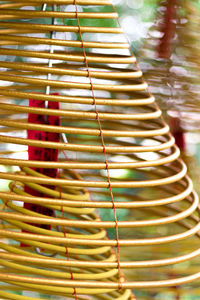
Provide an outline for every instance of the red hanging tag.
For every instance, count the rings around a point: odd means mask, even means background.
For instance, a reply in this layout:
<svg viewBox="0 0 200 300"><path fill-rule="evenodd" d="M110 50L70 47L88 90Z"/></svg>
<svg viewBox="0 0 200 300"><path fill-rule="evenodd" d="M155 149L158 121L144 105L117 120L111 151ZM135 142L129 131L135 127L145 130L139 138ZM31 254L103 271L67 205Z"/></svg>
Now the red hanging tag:
<svg viewBox="0 0 200 300"><path fill-rule="evenodd" d="M46 161L50 162L51 161L55 162L58 161L58 149L53 149L40 147L28 146L28 159L36 161ZM51 125L56 126L60 126L60 116L48 116L37 114L28 113L28 123L41 124ZM34 130L27 130L28 139L44 141L50 141L56 143L60 141L60 134L58 133L46 132ZM45 215L49 216L53 216L53 212L51 209L38 205L30 203L24 203L24 208ZM54 178L56 178L58 174L58 169L44 168L31 168L40 173L48 176ZM29 107L45 108L45 102L40 100L29 99ZM40 192L39 192L25 185L25 192L33 196L40 197L47 196ZM60 107L59 102L52 102L48 101L48 109L59 109ZM34 224L34 226L50 230L52 225L38 224ZM55 186L45 186L55 190ZM57 93L52 95L58 95Z"/></svg>

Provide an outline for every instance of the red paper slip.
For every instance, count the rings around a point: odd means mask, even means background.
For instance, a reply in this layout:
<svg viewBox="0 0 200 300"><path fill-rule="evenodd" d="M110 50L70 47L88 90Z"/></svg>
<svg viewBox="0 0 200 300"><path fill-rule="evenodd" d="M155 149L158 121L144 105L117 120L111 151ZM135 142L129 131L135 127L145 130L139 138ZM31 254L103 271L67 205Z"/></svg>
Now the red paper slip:
<svg viewBox="0 0 200 300"><path fill-rule="evenodd" d="M51 161L55 162L58 161L58 150L56 149L43 148L41 147L28 146L28 159L36 161L45 161L49 162ZM60 141L60 134L58 133L46 132L34 130L28 130L27 133L28 139L44 141L50 141L56 143ZM34 114L30 113L28 116L28 123L41 124L51 125L56 126L60 126L60 117L56 116L47 116L38 114ZM53 212L51 209L38 205L30 203L24 203L24 208L45 215L49 216L53 216ZM58 170L49 168L31 168L40 173L48 176L54 178L56 178L58 174ZM31 188L25 185L25 192L33 196L40 197L46 196L46 195ZM45 108L45 102L40 100L36 100L30 99L29 102L29 106L32 107ZM48 109L59 109L59 102L48 102ZM32 224L35 226L46 229L51 229L51 225L39 224ZM46 185L47 188L55 189L55 187ZM53 95L58 95L57 93Z"/></svg>

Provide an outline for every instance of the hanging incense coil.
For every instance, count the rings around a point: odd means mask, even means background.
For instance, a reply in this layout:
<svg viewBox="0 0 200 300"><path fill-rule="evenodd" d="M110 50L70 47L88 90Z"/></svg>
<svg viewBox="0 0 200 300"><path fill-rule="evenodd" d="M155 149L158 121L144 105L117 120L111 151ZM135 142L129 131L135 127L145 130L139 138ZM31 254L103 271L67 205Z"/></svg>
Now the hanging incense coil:
<svg viewBox="0 0 200 300"><path fill-rule="evenodd" d="M69 201L73 202L90 201L88 192L84 189L75 189L63 187L62 192L62 200L58 200L60 191L54 191L46 187L31 183L26 184L33 189L41 191L44 190L45 194L54 199L43 198L42 208L53 209L56 214L53 219L49 218L44 219L43 215L26 209L15 204L8 200L4 200L8 208L16 213L14 214L3 213L3 219L7 221L13 228L20 228L27 231L23 233L4 229L0 231L2 235L13 240L23 243L20 248L13 245L8 245L1 243L1 248L6 252L1 252L1 264L4 268L17 271L21 274L29 274L33 276L39 275L44 280L68 280L72 277L74 281L79 280L109 280L118 281L118 269L114 268L111 270L102 269L96 270L95 262L102 262L105 266L107 261L112 262L116 262L116 256L111 250L110 246L97 246L93 247L82 242L86 239L87 241L103 240L107 237L104 229L99 228L95 229L91 228L87 228L80 230L72 225L68 227L67 223L74 220L89 221L95 221L99 220L98 216L94 213L94 208L75 208L68 205ZM87 289L81 288L66 287L62 285L49 286L46 284L41 285L39 280L33 281L32 277L25 276L23 282L11 277L8 281L12 284L3 288L8 291L13 285L18 290L34 290L52 295L63 296L76 294L79 299L85 299L78 294L95 295L97 299L101 299L101 294L108 293L108 296L104 295L105 300L111 297L117 300L120 296L124 299L130 299L131 294L131 290L119 291L113 291L108 289L88 288ZM13 199L39 205L41 204L41 198L32 197L23 191L23 182L10 182ZM69 172L68 176L76 179L81 180L80 176L73 172ZM5 292L0 291L2 297L15 299L15 297ZM34 176L42 177L40 173L27 168L26 173L32 172ZM39 227L47 224L52 226L51 230ZM32 220L31 224L26 224L26 216L29 222ZM30 299L22 296L18 299ZM29 245L32 249L25 250ZM44 174L42 178L49 179ZM61 217L67 215L67 220ZM88 267L84 264L88 261ZM49 267L54 270L49 271ZM21 218L24 214L25 218ZM39 222L40 226L36 226ZM55 258L59 256L59 260ZM62 179L67 177L62 176Z"/></svg>
<svg viewBox="0 0 200 300"><path fill-rule="evenodd" d="M176 143L181 150L181 154L188 168L188 173L194 181L195 188L199 193L198 182L197 180L199 171L198 163L194 155L190 156L190 144L187 148L187 140L193 140L196 146L198 137L193 138L199 131L199 67L198 63L199 59L199 32L198 28L199 20L199 10L197 9L195 1L185 1L167 0L159 3L154 23L150 29L146 40L139 54L141 65L145 78L148 82L153 93L157 100L160 107L168 120L171 129L171 133L174 135ZM166 30L170 28L170 33Z"/></svg>
<svg viewBox="0 0 200 300"><path fill-rule="evenodd" d="M199 21L199 12L194 1L185 1L168 0L160 2L154 23L150 29L146 40L139 54L145 78L148 81L152 91L159 101L160 106L165 111L172 111L178 113L181 117L184 128L195 130L200 127L198 123L199 105L199 67L198 63L199 59L199 31L198 27Z"/></svg>
<svg viewBox="0 0 200 300"><path fill-rule="evenodd" d="M25 1L2 2L0 6L1 46L0 50L1 110L1 159L5 171L0 173L0 178L9 182L10 191L1 191L0 195L4 205L0 215L2 222L1 236L9 240L1 243L1 266L0 278L5 284L0 291L2 299L39 299L22 295L16 295L15 291L29 292L34 291L50 296L84 298L87 294L93 299L130 299L134 297L129 289L159 288L189 283L200 277L199 272L187 274L178 273L172 278L170 274L173 267L185 262L197 261L200 251L193 241L199 242L199 216L198 197L194 192L184 164L179 158L179 152L155 102L154 97L149 94L135 58L129 51L129 46L117 21L118 17L110 1L68 0L46 0L47 7L41 0L34 0L27 9ZM159 245L176 247L178 253L153 252ZM105 27L95 26L102 18ZM153 249L151 255L147 250L150 245ZM47 175L56 169L55 176ZM50 150L54 158L48 159ZM147 254L143 261L140 254ZM36 211L30 209L34 204ZM94 209L99 211L100 219Z"/></svg>

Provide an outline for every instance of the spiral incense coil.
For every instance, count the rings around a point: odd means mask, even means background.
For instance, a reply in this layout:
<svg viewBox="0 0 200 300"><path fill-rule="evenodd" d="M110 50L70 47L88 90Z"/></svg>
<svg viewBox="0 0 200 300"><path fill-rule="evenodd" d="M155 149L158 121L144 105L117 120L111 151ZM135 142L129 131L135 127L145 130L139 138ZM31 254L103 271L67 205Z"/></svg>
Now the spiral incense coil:
<svg viewBox="0 0 200 300"><path fill-rule="evenodd" d="M70 280L73 273L73 279L85 281L90 280L107 280L118 281L118 268L112 268L111 270L104 268L96 269L95 261L104 263L116 261L116 256L111 250L111 246L98 246L92 247L89 241L102 240L106 239L106 230L99 228L88 228L81 230L72 226L65 226L64 222L69 219L87 221L98 221L99 217L95 213L93 208L79 208L68 206L68 201L75 202L90 201L90 196L87 190L83 188L74 189L65 187L62 188L62 201L59 197L60 191L56 191L40 185L32 183L27 183L27 186L39 191L44 190L46 196L54 198L36 198L24 192L24 183L16 181L10 183L10 189L12 192L13 199L25 202L37 204L42 204L43 207L54 210L54 217L44 218L44 215L28 210L14 203L8 199L4 198L4 202L9 210L16 213L12 214L3 211L2 219L10 224L14 228L19 228L27 231L26 232L12 231L5 228L1 229L1 236L23 243L25 247L21 247L14 245L8 245L1 243L1 247L4 251L0 253L1 266L6 270L12 270L12 272L34 276L39 276L44 279L64 280ZM35 281L26 276L22 282L11 276L8 281L5 277L1 280L11 284L3 288L10 289L13 285L17 290L21 288L25 289L35 290L52 295L69 295L74 293L74 288L60 285L54 285L50 287L46 284L41 285L39 279ZM131 295L131 290L115 291L111 289L85 288L76 288L76 294L96 295L96 299L102 299L98 294L108 293L103 299L129 299ZM73 178L81 181L80 176L72 171L66 177L62 174L61 178ZM30 169L17 172L22 175L32 172L35 176L42 177L42 175ZM11 299L19 299L14 296L0 290L0 296ZM38 223L52 226L51 230L44 229L36 226ZM27 298L23 296L18 296L20 300ZM83 243L83 240L87 240L90 244ZM85 264L86 261L90 262L87 268ZM26 221L31 221L31 219L35 224L29 222L27 225ZM70 259L72 260L66 260L66 253ZM31 247L28 252L26 249L27 246ZM79 300L85 298L76 296ZM39 255L42 250L43 256ZM48 179L44 174L43 178ZM48 269L50 265L52 270Z"/></svg>
<svg viewBox="0 0 200 300"><path fill-rule="evenodd" d="M150 29L146 40L139 54L143 68L144 75L150 86L154 94L159 101L160 106L164 110L176 112L180 113L184 128L191 130L199 129L198 119L199 109L199 57L199 12L196 6L196 1L183 1L165 0L160 3L157 12L156 18L154 23Z"/></svg>
<svg viewBox="0 0 200 300"><path fill-rule="evenodd" d="M27 6L26 1L13 1L2 1L0 5L1 18L0 77L1 113L0 124L1 160L3 167L0 178L8 182L10 191L1 191L0 195L4 205L0 213L2 242L0 256L0 279L3 283L0 290L0 296L4 299L43 299L24 296L24 292L37 291L43 295L55 297L85 299L86 295L93 299L134 299L130 289L160 288L189 283L200 278L200 272L182 274L180 266L193 264L198 261L200 251L198 247L200 226L199 219L199 200L187 175L186 165L179 159L179 151L163 119L153 96L149 94L141 72L118 23L118 16L110 1L80 0L49 0L45 2L34 0ZM174 276L170 275L176 266L180 267ZM178 251L166 252L170 247ZM158 246L163 251L157 252Z"/></svg>

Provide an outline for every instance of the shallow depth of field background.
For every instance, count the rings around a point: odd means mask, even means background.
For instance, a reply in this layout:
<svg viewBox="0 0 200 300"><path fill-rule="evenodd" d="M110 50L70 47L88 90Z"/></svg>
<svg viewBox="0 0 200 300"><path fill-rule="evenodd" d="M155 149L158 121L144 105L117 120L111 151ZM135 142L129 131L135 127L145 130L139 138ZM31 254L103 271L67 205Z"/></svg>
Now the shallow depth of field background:
<svg viewBox="0 0 200 300"><path fill-rule="evenodd" d="M199 32L200 20L200 1L186 0L175 1L143 0L113 0L114 3L120 16L121 25L126 33L131 44L131 47L139 60L139 64L150 87L151 92L155 95L159 105L162 109L165 118L168 122L181 150L182 156L187 165L189 174L193 180L196 191L200 193L200 84L200 36ZM198 284L192 288L182 287L176 287L170 290L157 291L144 293L138 292L135 293L139 300L142 299L148 300L152 299L163 300L195 300L200 299L200 286ZM172 17L172 27L168 22L170 15L166 21L166 11L170 3L176 3L175 13ZM164 34L168 36L168 41L165 40L165 44L164 50L159 48L164 38ZM192 266L185 266L185 268L192 268ZM164 55L161 51L165 51ZM173 32L166 32L170 30Z"/></svg>

